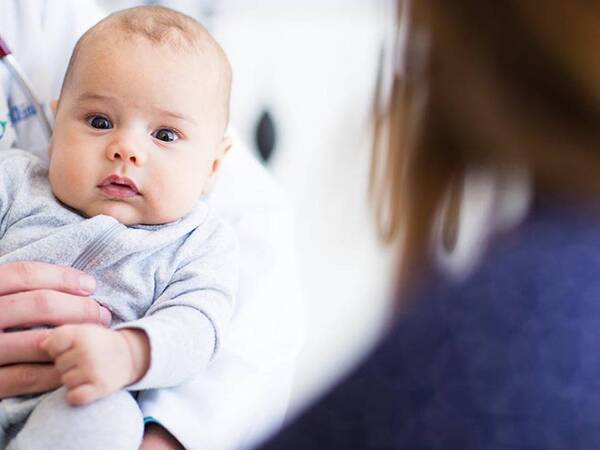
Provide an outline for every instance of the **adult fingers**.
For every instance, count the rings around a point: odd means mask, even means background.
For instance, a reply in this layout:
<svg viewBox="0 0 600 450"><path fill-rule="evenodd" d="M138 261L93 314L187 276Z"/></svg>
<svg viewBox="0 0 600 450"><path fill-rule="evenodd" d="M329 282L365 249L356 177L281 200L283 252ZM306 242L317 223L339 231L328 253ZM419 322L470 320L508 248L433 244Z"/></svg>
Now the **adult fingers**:
<svg viewBox="0 0 600 450"><path fill-rule="evenodd" d="M19 364L10 366L0 367L0 399L19 395L40 393L55 389L60 386L60 373L50 364Z"/></svg>
<svg viewBox="0 0 600 450"><path fill-rule="evenodd" d="M0 333L0 366L11 364L31 362L43 362L51 360L47 352L40 348L41 342L47 337L49 330L26 330L28 331Z"/></svg>
<svg viewBox="0 0 600 450"><path fill-rule="evenodd" d="M79 295L88 295L94 292L96 286L95 279L83 272L67 267L38 262L26 261L10 263L0 265L0 295L3 295L32 290L45 289L54 290Z"/></svg>
<svg viewBox="0 0 600 450"><path fill-rule="evenodd" d="M0 329L30 327L40 325L61 325L71 323L96 323L104 325L110 325L110 312L91 299L66 293L44 289L0 296Z"/></svg>

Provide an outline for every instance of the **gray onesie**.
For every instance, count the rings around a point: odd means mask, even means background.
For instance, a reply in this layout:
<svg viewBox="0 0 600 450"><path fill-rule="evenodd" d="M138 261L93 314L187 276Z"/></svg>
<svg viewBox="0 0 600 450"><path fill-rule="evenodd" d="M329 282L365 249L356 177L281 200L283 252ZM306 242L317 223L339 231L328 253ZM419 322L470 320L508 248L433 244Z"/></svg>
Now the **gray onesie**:
<svg viewBox="0 0 600 450"><path fill-rule="evenodd" d="M129 391L173 386L186 380L203 368L216 353L232 312L234 293L237 283L237 244L232 230L212 216L206 200L201 200L188 215L170 224L125 226L112 217L103 215L86 218L57 201L50 190L45 163L27 152L12 150L0 152L0 263L28 260L69 266L92 274L98 282L93 298L112 312L114 328L131 327L142 329L147 333L151 347L151 365L146 375L134 385L127 387ZM66 403L64 387L39 396L13 398L0 401L0 448L36 450L53 448L68 449L138 449L144 427L141 413L130 393L123 391L83 407L71 407Z"/></svg>

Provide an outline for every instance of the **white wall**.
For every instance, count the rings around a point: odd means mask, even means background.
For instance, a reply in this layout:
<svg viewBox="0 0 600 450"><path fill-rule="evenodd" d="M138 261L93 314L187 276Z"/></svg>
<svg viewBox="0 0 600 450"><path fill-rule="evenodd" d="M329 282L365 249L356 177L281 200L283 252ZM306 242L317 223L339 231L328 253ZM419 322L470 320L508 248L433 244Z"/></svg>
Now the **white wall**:
<svg viewBox="0 0 600 450"><path fill-rule="evenodd" d="M371 131L371 110L379 52L384 32L392 19L391 0L218 0L164 0L160 2L194 16L213 12L202 19L225 49L233 65L232 124L248 142L253 142L256 124L262 111L267 107L273 114L278 132L277 148L269 169L284 188L295 208L299 270L307 314L306 344L300 358L292 407L297 408L322 390L347 369L371 346L388 314L389 284L391 278L389 257L376 238L367 192ZM113 9L139 4L140 0L98 0L104 6Z"/></svg>
<svg viewBox="0 0 600 450"><path fill-rule="evenodd" d="M372 343L387 312L390 271L389 257L376 239L367 194L367 182L371 133L371 111L378 57L384 29L390 17L388 2L363 0L290 2L247 0L222 0L219 5L213 31L231 59L234 71L232 122L249 141L253 140L256 123L263 108L270 108L275 119L279 137L275 155L269 168L287 192L297 214L298 263L308 317L307 341L300 360L294 402L298 406L317 393L349 367Z"/></svg>

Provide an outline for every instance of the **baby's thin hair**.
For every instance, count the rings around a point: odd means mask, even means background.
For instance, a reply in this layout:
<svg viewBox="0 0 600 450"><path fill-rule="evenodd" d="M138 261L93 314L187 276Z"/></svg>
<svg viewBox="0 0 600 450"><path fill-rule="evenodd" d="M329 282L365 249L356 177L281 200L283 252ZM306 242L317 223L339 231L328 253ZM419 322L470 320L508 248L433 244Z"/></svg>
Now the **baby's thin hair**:
<svg viewBox="0 0 600 450"><path fill-rule="evenodd" d="M77 42L70 58L61 89L61 96L67 84L81 50L89 38L97 33L113 30L120 34L118 38L127 39L141 37L156 45L167 45L176 50L188 51L199 54L206 53L212 54L222 62L222 80L226 103L229 104L231 81L231 68L225 53L221 47L204 27L195 19L180 12L164 7L163 6L139 6L115 12L103 19L84 33Z"/></svg>
<svg viewBox="0 0 600 450"><path fill-rule="evenodd" d="M201 50L202 41L207 38L212 44L216 44L205 28L194 19L184 14L165 7L157 6L141 6L120 11L109 16L97 24L98 27L107 26L115 26L127 36L142 36L156 44L167 44L178 47L197 50Z"/></svg>

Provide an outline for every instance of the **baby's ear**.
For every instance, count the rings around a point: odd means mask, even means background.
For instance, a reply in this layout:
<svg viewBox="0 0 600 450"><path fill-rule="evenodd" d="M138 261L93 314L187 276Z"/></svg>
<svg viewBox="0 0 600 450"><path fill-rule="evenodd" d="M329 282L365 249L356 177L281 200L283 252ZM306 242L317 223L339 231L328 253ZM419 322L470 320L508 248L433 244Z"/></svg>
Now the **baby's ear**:
<svg viewBox="0 0 600 450"><path fill-rule="evenodd" d="M225 136L220 143L213 161L210 172L206 181L203 189L203 193L207 194L213 190L222 161L226 154L228 153L232 146L232 141L229 136Z"/></svg>
<svg viewBox="0 0 600 450"><path fill-rule="evenodd" d="M54 117L56 117L56 115L58 107L58 99L54 99L50 101L49 105ZM51 138L48 148L48 155L51 159L53 150L52 140Z"/></svg>
<svg viewBox="0 0 600 450"><path fill-rule="evenodd" d="M221 158L223 157L228 153L232 146L232 140L230 136L225 136L221 142L221 151L220 153L222 154Z"/></svg>
<svg viewBox="0 0 600 450"><path fill-rule="evenodd" d="M225 136L222 140L216 153L216 155L212 165L211 172L211 176L214 176L218 171L220 167L222 161L225 156L230 150L232 145L232 141L229 136Z"/></svg>
<svg viewBox="0 0 600 450"><path fill-rule="evenodd" d="M58 107L58 100L56 99L54 99L50 101L50 107L54 116L56 116L57 111Z"/></svg>

